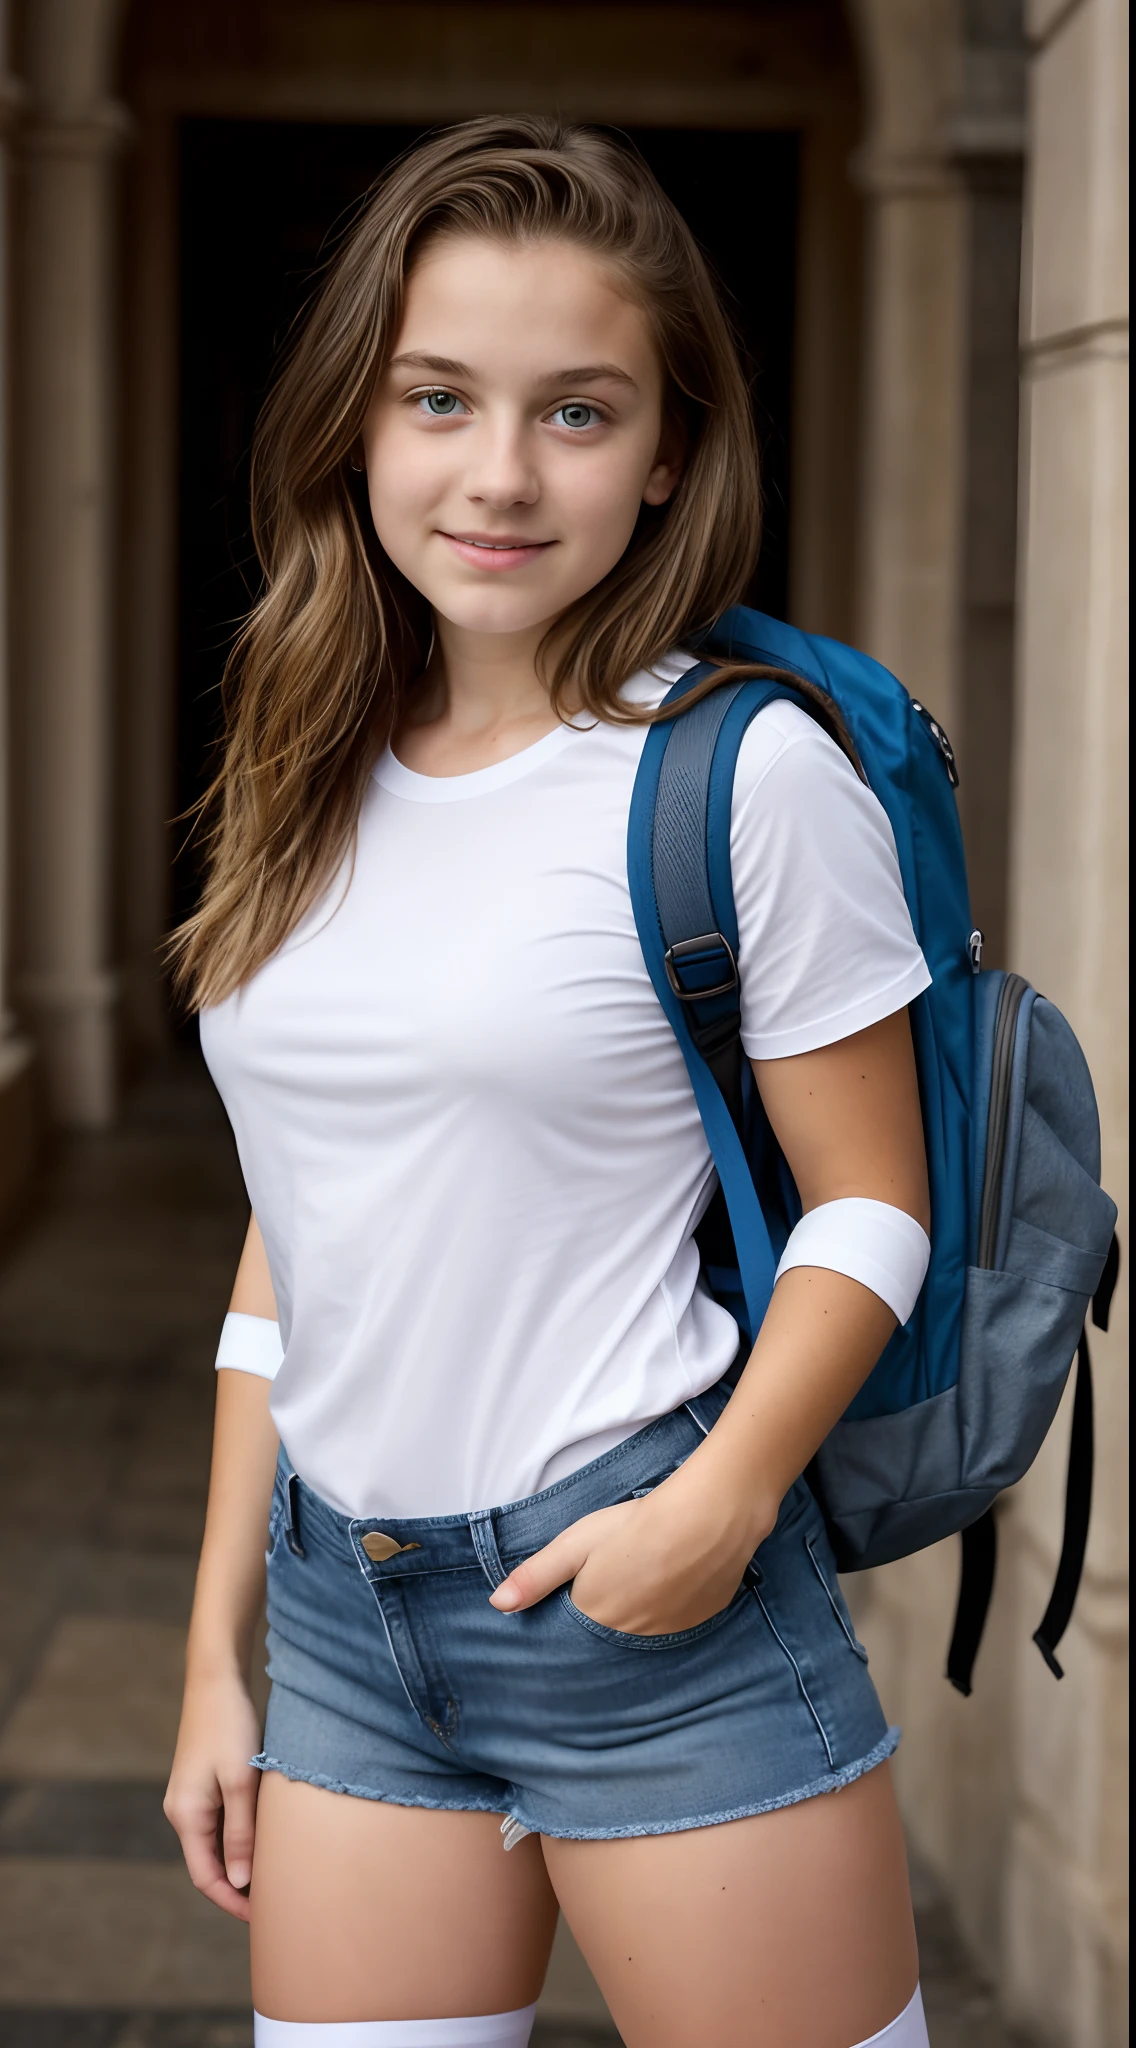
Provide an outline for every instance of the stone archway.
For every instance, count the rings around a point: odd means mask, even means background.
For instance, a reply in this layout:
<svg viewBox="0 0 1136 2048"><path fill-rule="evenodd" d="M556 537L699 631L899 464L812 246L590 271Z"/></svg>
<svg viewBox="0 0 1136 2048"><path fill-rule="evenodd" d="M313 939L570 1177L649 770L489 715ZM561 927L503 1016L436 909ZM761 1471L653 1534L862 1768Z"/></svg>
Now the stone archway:
<svg viewBox="0 0 1136 2048"><path fill-rule="evenodd" d="M128 424L122 564L115 564L114 159L129 121L107 96L123 65L124 0L48 0L26 11L28 98L21 139L20 406L17 646L22 685L15 741L19 784L15 940L20 1000L41 1039L55 1115L74 1123L105 1121L114 1104L114 957L125 964L125 994L137 1036L159 1037L163 1018L152 958L165 916L161 877L168 854L172 568L170 483L173 452L175 182L172 125L180 106L360 114L359 92L330 73L303 82L256 65L280 59L224 31L223 9L193 24L186 51L133 77L142 94L131 174ZM1013 165L1020 150L1020 54L982 27L1006 12L993 0L897 8L888 0L853 0L870 123L856 162L869 224L866 406L857 486L858 213L843 176L855 115L822 34L808 65L782 24L753 45L701 9L688 78L637 79L638 110L667 103L667 117L799 124L804 134L791 611L803 624L857 637L894 666L945 719L967 771L962 794L982 917L997 953L1003 941L1006 807L1013 507L1013 448L1001 462L1000 533L982 535L980 577L968 556L973 468L968 459L975 166ZM114 612L121 599L120 762L127 799L120 822L118 929L114 929L110 803ZM386 105L425 104L453 81L405 74L367 86ZM609 83L594 106L583 78L565 88L579 113L619 117ZM497 97L531 89L504 64ZM850 604L857 490L860 504L855 614ZM384 35L397 51L399 8L383 8ZM974 688L977 619L986 674ZM1000 431L1014 407L1012 362ZM293 36L305 9L289 6Z"/></svg>
<svg viewBox="0 0 1136 2048"><path fill-rule="evenodd" d="M789 129L800 135L798 316L792 427L791 612L805 623L843 638L852 635L859 376L860 200L846 173L860 124L855 64L838 0L803 0L790 19L782 9L666 5L654 15L640 4L531 6L475 0L432 9L432 35L423 40L415 4L341 9L331 36L320 0L287 0L270 10L203 0L191 11L134 0L125 18L120 86L137 124L126 172L129 261L125 303L129 401L124 422L123 691L129 707L119 759L126 794L118 829L123 841L119 968L126 1035L153 1044L166 1028L154 949L168 919L169 818L175 806L170 769L176 599L173 476L177 434L178 127L186 119L419 125L484 110L527 106L640 128ZM611 61L598 68L590 55L602 29Z"/></svg>
<svg viewBox="0 0 1136 2048"><path fill-rule="evenodd" d="M18 138L18 320L14 355L20 429L12 476L22 516L15 544L14 648L21 686L12 721L16 768L12 957L16 1000L38 1046L49 1114L62 1125L95 1127L113 1118L122 1037L154 1045L167 1028L155 953L167 921L175 584L173 478L176 466L176 122L183 111L322 119L436 118L533 100L585 117L668 124L794 127L802 133L800 328L810 338L797 363L799 457L792 498L796 605L813 625L849 634L857 406L858 204L844 173L857 128L855 86L836 0L805 0L793 22L727 7L666 8L646 45L640 6L596 9L619 57L608 76L572 57L566 77L548 72L528 8L447 6L435 11L464 60L455 67L423 47L412 6L350 11L338 28L364 45L341 49L311 0L248 13L207 0L192 12L149 7L146 0L41 0L15 7L18 64L26 77ZM544 38L551 49L578 50L581 12L564 10L572 35ZM126 209L118 203L116 158L129 140ZM119 243L126 241L125 294L119 293Z"/></svg>

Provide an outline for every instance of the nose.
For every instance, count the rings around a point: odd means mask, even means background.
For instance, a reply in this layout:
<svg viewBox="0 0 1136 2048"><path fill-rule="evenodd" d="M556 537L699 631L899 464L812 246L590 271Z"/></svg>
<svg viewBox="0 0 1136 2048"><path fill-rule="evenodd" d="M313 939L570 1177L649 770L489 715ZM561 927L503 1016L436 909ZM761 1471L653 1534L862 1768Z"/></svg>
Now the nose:
<svg viewBox="0 0 1136 2048"><path fill-rule="evenodd" d="M477 438L466 480L466 489L469 499L496 511L504 511L517 504L532 505L539 499L540 487L531 442L523 420L500 418L484 420Z"/></svg>

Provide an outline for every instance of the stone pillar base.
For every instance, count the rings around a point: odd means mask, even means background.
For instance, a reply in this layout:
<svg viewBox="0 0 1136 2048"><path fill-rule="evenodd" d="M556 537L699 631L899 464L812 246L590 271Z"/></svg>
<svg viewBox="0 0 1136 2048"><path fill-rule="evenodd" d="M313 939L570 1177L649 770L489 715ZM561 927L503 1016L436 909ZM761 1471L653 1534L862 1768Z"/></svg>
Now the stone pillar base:
<svg viewBox="0 0 1136 2048"><path fill-rule="evenodd" d="M21 1213L40 1153L43 1119L32 1048L26 1040L15 1038L0 1041L0 1235Z"/></svg>
<svg viewBox="0 0 1136 2048"><path fill-rule="evenodd" d="M17 979L17 998L35 1032L51 1121L60 1127L79 1130L105 1129L115 1120L118 1099L117 980L110 972L94 970L78 977L26 973Z"/></svg>

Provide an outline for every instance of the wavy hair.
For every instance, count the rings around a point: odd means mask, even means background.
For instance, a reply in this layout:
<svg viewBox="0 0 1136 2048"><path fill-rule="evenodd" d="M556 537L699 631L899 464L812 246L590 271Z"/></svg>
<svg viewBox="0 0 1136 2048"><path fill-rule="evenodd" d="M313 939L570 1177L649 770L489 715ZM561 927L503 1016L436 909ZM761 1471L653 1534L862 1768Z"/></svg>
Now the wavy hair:
<svg viewBox="0 0 1136 2048"><path fill-rule="evenodd" d="M252 459L252 529L264 586L229 655L222 686L225 732L221 767L194 814L206 840L207 874L200 906L169 941L178 991L196 1006L217 1003L242 984L273 954L326 888L351 848L367 778L429 656L430 610L379 547L370 518L364 478L350 464L372 395L399 332L407 279L419 250L438 234L469 234L513 241L560 237L612 262L649 319L665 373L665 403L683 422L686 450L682 478L665 507L643 508L628 549L605 577L560 619L542 665L554 709L571 702L601 720L626 722L654 715L620 700L623 682L702 629L743 595L757 558L761 527L758 455L749 396L734 337L703 257L683 220L632 146L617 137L540 116L469 120L415 146L383 175L343 240L291 344L258 423Z"/></svg>

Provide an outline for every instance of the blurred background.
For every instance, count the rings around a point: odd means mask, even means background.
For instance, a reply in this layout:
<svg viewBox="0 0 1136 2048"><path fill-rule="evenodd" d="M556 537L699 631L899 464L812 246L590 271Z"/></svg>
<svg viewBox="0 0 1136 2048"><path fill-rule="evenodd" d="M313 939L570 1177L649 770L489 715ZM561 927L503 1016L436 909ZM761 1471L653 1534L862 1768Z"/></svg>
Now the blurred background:
<svg viewBox="0 0 1136 2048"><path fill-rule="evenodd" d="M334 231L383 165L424 129L481 111L546 110L631 131L714 261L745 341L765 459L767 539L754 600L808 629L854 640L893 667L953 738L975 905L990 964L1013 965L1062 1006L1087 1050L1102 1109L1105 1184L1125 1209L1126 838L1127 10L1122 0L754 0L754 4L390 4L372 0L0 0L0 1555L0 2039L22 2048L242 2048L249 2040L245 1937L191 1892L161 1814L206 1476L214 1347L246 1214L226 1125L160 972L159 940L193 899L198 871L171 821L200 790L217 730L217 682L234 625L256 586L245 508L249 438L277 348ZM1126 1293L1123 1276L1108 1335L1095 1335L1098 1469L1088 1568L1056 1684L1032 1645L1060 1547L1066 1417L1000 1514L998 1591L969 1701L941 1677L958 1573L955 1543L848 1584L887 1710L907 1731L896 1766L914 1862L934 2048L1022 2041L1102 2048L1125 2043ZM582 1963L562 1941L541 2013L545 2044L614 2040Z"/></svg>

